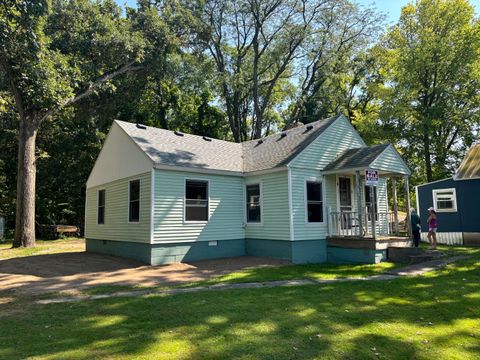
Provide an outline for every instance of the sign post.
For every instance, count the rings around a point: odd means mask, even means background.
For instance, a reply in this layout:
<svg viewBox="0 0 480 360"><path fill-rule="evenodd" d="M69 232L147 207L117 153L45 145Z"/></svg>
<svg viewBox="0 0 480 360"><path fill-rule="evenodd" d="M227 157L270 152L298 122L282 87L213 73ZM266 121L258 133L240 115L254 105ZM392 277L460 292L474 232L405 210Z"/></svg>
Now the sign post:
<svg viewBox="0 0 480 360"><path fill-rule="evenodd" d="M365 172L365 184L370 187L371 220L372 232L372 236L374 240L375 238L376 232L375 215L376 217L375 210L375 206L373 205L375 200L374 194L375 188L378 184L379 179L379 175L378 170L374 170L366 169ZM368 222L368 218L367 216L367 220Z"/></svg>

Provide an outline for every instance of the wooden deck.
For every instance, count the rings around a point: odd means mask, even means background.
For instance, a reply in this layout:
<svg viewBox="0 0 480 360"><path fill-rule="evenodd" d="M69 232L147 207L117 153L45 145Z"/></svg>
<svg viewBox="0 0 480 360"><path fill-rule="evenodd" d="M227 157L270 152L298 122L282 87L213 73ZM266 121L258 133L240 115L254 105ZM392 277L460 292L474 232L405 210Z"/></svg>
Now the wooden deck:
<svg viewBox="0 0 480 360"><path fill-rule="evenodd" d="M343 236L336 235L332 236L327 236L327 246L339 247L341 248L360 249L385 250L391 247L412 247L412 241L409 237L393 236L379 236L375 239L370 237L352 236Z"/></svg>

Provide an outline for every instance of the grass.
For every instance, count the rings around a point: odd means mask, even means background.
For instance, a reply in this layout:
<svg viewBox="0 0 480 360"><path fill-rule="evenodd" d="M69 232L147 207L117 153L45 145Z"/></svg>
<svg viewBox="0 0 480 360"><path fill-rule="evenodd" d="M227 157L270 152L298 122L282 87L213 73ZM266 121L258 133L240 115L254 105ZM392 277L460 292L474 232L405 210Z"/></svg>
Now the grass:
<svg viewBox="0 0 480 360"><path fill-rule="evenodd" d="M37 255L52 254L77 251L85 251L85 244L84 239L74 238L63 238L65 239L53 240L36 240L36 247L26 248L17 248L13 249L11 248L12 244L9 242L0 243L0 260Z"/></svg>
<svg viewBox="0 0 480 360"><path fill-rule="evenodd" d="M183 359L239 359L384 358L389 359L416 358L420 359L443 358L474 359L478 356L480 331L478 304L480 300L479 255L428 277L401 279L385 282L334 283L323 286L226 291L165 297L158 296L51 305L42 307L30 306L25 313L4 317L0 324L0 358L71 358L82 359L102 357L108 359L132 358ZM12 333L29 334L29 342L13 337Z"/></svg>
<svg viewBox="0 0 480 360"><path fill-rule="evenodd" d="M211 279L174 286L144 287L140 285L130 286L109 285L105 286L97 286L82 291L84 294L89 295L111 293L122 291L129 291L151 289L177 288L203 286L209 286L219 284L227 284L253 282L261 282L283 280L312 279L314 280L327 279L354 278L362 278L381 274L387 271L405 266L406 264L386 262L376 264L349 264L345 265L325 264L317 264L274 266L251 268L222 275L213 277ZM439 250L445 253L447 257L462 255L472 255L478 252L478 249L462 247L439 246ZM422 244L426 249L428 245Z"/></svg>
<svg viewBox="0 0 480 360"><path fill-rule="evenodd" d="M335 265L333 264L313 264L258 267L232 272L228 274L213 277L207 280L175 285L151 287L146 287L139 285L107 285L97 286L82 290L81 293L87 295L105 294L123 291L130 291L152 289L184 288L202 286L210 286L218 284L228 284L254 282L263 282L281 280L315 279L356 278L371 276L380 274L388 270L400 267L405 265L385 262L378 264Z"/></svg>
<svg viewBox="0 0 480 360"><path fill-rule="evenodd" d="M120 298L41 306L34 305L30 299L10 297L10 302L0 305L0 358L17 359L23 358L42 359L153 359L412 359L477 359L480 349L480 250L468 249L455 249L452 253L468 253L471 257L425 276L377 282L349 282L285 288L243 289L168 296L152 296L132 298ZM292 267L284 267L297 275L309 273ZM259 269L263 272L254 276L265 278L267 269Z"/></svg>

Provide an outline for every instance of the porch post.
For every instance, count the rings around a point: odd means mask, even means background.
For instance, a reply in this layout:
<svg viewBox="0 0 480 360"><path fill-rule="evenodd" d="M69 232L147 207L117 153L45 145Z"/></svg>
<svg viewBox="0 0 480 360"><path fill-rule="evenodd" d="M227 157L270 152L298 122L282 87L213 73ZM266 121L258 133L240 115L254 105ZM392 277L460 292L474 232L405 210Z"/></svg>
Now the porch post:
<svg viewBox="0 0 480 360"><path fill-rule="evenodd" d="M373 205L375 201L374 195L375 189L375 187L374 186L370 186L370 204L372 204L371 207L371 216L372 236L374 241L376 238L376 221L375 216L376 218L375 206Z"/></svg>
<svg viewBox="0 0 480 360"><path fill-rule="evenodd" d="M362 205L361 186L361 182L360 171L356 169L355 174L355 188L357 199L357 207L359 226L359 236L363 237L363 230Z"/></svg>
<svg viewBox="0 0 480 360"><path fill-rule="evenodd" d="M409 184L408 175L405 175L404 178L405 185L406 203L406 217L405 221L407 233L407 234L410 239L412 235L410 223L410 205L409 188Z"/></svg>
<svg viewBox="0 0 480 360"><path fill-rule="evenodd" d="M395 235L398 235L399 230L398 211L398 207L397 190L397 186L396 177L392 176L392 191L393 201L394 221L394 229Z"/></svg>

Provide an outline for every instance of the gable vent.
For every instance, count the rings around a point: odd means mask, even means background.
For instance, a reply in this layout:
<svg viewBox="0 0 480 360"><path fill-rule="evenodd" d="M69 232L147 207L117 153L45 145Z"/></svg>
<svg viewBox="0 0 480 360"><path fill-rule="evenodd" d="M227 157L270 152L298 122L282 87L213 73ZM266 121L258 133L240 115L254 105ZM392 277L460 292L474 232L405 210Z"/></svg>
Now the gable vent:
<svg viewBox="0 0 480 360"><path fill-rule="evenodd" d="M309 125L306 127L307 131L309 131L313 129L313 125Z"/></svg>
<svg viewBox="0 0 480 360"><path fill-rule="evenodd" d="M212 139L206 136L201 137L204 139L202 140L208 141L212 141Z"/></svg>
<svg viewBox="0 0 480 360"><path fill-rule="evenodd" d="M142 124L138 123L136 123L136 127L140 129L146 129L146 126Z"/></svg>
<svg viewBox="0 0 480 360"><path fill-rule="evenodd" d="M174 134L178 136L184 136L184 133L183 133L179 131L174 131Z"/></svg>
<svg viewBox="0 0 480 360"><path fill-rule="evenodd" d="M280 134L280 137L283 138L287 136L287 133L284 132Z"/></svg>

